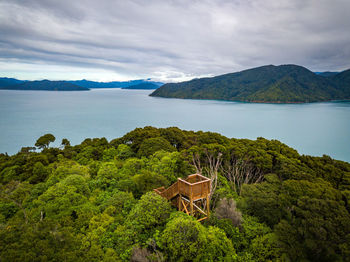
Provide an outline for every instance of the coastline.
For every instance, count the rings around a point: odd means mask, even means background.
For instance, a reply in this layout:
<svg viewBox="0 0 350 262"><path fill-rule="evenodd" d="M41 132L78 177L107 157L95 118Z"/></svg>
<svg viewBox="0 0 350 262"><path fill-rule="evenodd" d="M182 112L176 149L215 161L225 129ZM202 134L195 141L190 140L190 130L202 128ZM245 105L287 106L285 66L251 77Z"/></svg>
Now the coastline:
<svg viewBox="0 0 350 262"><path fill-rule="evenodd" d="M151 94L148 96L158 98L175 99L179 99L198 100L203 100L216 101L231 102L246 103L265 104L303 104L320 103L339 102L350 102L350 98L348 99L325 100L313 101L306 101L308 102L300 101L272 101L246 100L234 100L220 99L200 98L170 97L163 96L157 95L153 95Z"/></svg>

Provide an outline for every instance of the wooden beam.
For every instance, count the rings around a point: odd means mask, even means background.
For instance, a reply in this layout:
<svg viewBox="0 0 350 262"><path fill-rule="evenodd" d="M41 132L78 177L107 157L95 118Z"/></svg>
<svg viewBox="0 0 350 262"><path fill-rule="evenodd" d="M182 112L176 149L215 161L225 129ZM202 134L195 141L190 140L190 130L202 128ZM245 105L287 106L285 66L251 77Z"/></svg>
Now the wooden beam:
<svg viewBox="0 0 350 262"><path fill-rule="evenodd" d="M204 180L209 180L211 179L200 174L195 174L195 175L200 177Z"/></svg>
<svg viewBox="0 0 350 262"><path fill-rule="evenodd" d="M208 218L209 217L204 217L200 219L197 220L200 222Z"/></svg>
<svg viewBox="0 0 350 262"><path fill-rule="evenodd" d="M183 183L187 184L188 185L193 185L187 181L180 178L177 179Z"/></svg>
<svg viewBox="0 0 350 262"><path fill-rule="evenodd" d="M206 205L208 217L210 214L210 208L209 197L207 194L206 201Z"/></svg>
<svg viewBox="0 0 350 262"><path fill-rule="evenodd" d="M181 197L181 202L185 210L187 215L189 215L189 213L187 209L186 204L184 203L182 198Z"/></svg>
<svg viewBox="0 0 350 262"><path fill-rule="evenodd" d="M193 204L202 214L207 215L207 213L206 213L199 207L195 204L193 202Z"/></svg>
<svg viewBox="0 0 350 262"><path fill-rule="evenodd" d="M206 211L204 211L194 203L193 202L192 200L192 204L197 210L198 208L198 212L199 210L202 214L206 215L208 214L204 212ZM182 199L190 203L191 204L190 200L186 199L187 198L182 197Z"/></svg>
<svg viewBox="0 0 350 262"><path fill-rule="evenodd" d="M204 183L208 183L211 181L209 180L206 180L197 182L193 183L189 183L192 185L196 185Z"/></svg>
<svg viewBox="0 0 350 262"><path fill-rule="evenodd" d="M178 203L178 210L182 211L181 208L182 195L180 194L179 193L178 201L177 205Z"/></svg>
<svg viewBox="0 0 350 262"><path fill-rule="evenodd" d="M192 187L190 187L190 213L192 217L193 215L193 200L192 191Z"/></svg>

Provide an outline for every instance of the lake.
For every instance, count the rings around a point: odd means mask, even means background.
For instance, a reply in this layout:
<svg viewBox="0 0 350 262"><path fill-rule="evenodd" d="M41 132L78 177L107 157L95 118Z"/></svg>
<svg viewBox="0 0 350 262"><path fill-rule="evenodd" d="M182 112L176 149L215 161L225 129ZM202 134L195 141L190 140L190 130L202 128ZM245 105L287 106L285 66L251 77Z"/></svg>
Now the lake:
<svg viewBox="0 0 350 262"><path fill-rule="evenodd" d="M160 127L176 126L182 129L198 131L198 130L218 132L228 137L256 139L258 137L264 137L270 139L277 139L294 148L301 154L320 156L326 154L336 159L343 160L350 162L350 102L341 102L298 104L261 104L203 100L189 100L148 97L149 90L94 89L86 92L18 91L0 90L0 152L11 154L17 153L23 146L33 146L36 140L43 134L50 133L54 134L56 138L55 146L59 146L63 137L69 139L72 145L80 143L86 138L105 137L109 140L122 136L137 127L151 126Z"/></svg>

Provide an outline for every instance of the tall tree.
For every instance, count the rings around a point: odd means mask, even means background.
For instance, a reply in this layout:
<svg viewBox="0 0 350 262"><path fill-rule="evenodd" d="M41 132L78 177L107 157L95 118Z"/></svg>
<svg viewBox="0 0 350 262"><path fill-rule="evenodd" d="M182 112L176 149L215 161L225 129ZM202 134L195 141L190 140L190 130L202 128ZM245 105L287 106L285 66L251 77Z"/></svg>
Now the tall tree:
<svg viewBox="0 0 350 262"><path fill-rule="evenodd" d="M39 148L40 149L44 149L48 147L51 142L54 142L56 138L51 134L46 134L42 136L36 141L35 146Z"/></svg>

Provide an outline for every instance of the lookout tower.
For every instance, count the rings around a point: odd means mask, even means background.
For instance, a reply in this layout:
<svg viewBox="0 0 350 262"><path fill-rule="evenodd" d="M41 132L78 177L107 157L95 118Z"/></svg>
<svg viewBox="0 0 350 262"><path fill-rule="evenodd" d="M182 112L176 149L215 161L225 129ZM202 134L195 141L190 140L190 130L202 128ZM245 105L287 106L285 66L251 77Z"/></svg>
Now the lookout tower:
<svg viewBox="0 0 350 262"><path fill-rule="evenodd" d="M177 182L176 182L166 189L162 187L153 190L163 197L171 201L172 204L178 208L178 210L185 212L189 215L194 216L200 221L208 218L209 214L209 198L211 187L211 181L210 179L199 174L193 174L184 179L178 178Z"/></svg>

